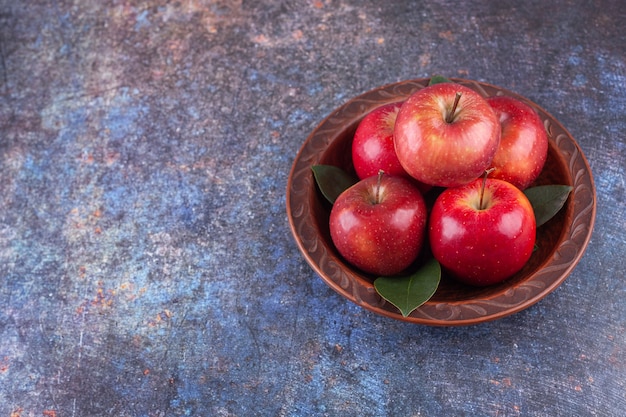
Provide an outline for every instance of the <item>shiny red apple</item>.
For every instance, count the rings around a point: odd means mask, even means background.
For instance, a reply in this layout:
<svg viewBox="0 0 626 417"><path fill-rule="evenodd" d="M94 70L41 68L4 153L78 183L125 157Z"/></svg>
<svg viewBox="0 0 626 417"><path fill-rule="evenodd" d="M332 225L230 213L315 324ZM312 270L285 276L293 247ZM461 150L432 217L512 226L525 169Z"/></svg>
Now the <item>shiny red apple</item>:
<svg viewBox="0 0 626 417"><path fill-rule="evenodd" d="M454 188L449 188L442 192L435 202L430 215L429 232L429 239L433 255L446 271L460 281L471 285L482 286L498 283L510 277L521 269L529 259L533 251L536 237L536 226L533 208L523 192L513 185L503 180L489 178L485 180L479 178L467 185Z"/></svg>
<svg viewBox="0 0 626 417"><path fill-rule="evenodd" d="M421 182L435 186L450 187L466 184L479 177L490 165L499 145L501 132L500 123L494 111L485 99L472 89L453 82L447 82L432 85L417 91L406 100L399 111L394 129L394 141L396 153L401 164L408 174Z"/></svg>
<svg viewBox="0 0 626 417"><path fill-rule="evenodd" d="M404 169L400 163L396 154L393 138L394 127L398 112L403 102L396 102L382 105L369 112L360 122L354 135L352 145L352 161L358 178L363 179L376 175L381 169L388 175L399 176L411 179L423 194L433 187L414 180Z"/></svg>
<svg viewBox="0 0 626 417"><path fill-rule="evenodd" d="M365 272L381 276L394 275L406 269L417 257L423 245L427 219L427 209L421 193L412 182L405 178L380 174L360 181L340 194L334 203L330 215L330 232L333 243L339 252L349 263Z"/></svg>
<svg viewBox="0 0 626 417"><path fill-rule="evenodd" d="M382 169L387 175L409 176L402 167L396 155L393 140L393 134L396 118L402 102L396 102L383 105L366 114L359 124L353 138L352 147L352 160L357 176L361 179L376 175Z"/></svg>
<svg viewBox="0 0 626 417"><path fill-rule="evenodd" d="M501 141L490 167L496 168L489 177L502 179L512 183L522 190L528 187L540 174L547 158L548 146L548 139L546 130L539 116L530 106L515 98L507 96L495 96L487 99L500 121L501 127Z"/></svg>

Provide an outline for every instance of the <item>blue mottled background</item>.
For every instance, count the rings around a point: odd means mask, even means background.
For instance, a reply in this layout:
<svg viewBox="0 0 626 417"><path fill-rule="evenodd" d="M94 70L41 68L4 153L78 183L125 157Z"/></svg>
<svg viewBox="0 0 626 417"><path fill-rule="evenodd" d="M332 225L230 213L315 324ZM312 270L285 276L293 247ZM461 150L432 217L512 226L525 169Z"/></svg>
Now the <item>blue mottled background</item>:
<svg viewBox="0 0 626 417"><path fill-rule="evenodd" d="M626 143L626 9L622 1L499 1L215 0L85 0L0 1L0 416L396 416L623 416L626 409L626 311L623 260L626 249L625 181ZM463 328L433 328L406 324L371 314L337 295L308 267L291 237L285 211L285 188L290 165L308 133L328 114L351 97L386 83L436 74L487 81L522 94L551 112L576 138L591 164L597 186L598 216L594 234L583 260L560 288L530 309L494 322Z"/></svg>

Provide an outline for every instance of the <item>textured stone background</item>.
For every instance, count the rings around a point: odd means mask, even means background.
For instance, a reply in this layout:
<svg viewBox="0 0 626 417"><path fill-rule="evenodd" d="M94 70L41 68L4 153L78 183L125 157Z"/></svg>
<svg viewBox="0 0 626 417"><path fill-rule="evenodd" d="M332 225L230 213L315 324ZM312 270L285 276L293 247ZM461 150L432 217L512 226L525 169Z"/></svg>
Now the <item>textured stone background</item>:
<svg viewBox="0 0 626 417"><path fill-rule="evenodd" d="M621 416L626 407L626 312L623 258L626 251L625 179L626 143L626 9L621 1L374 1L340 0L252 1L0 0L0 416L499 416ZM594 235L582 261L559 289L534 306L508 318L473 327L435 328L411 325L376 316L339 297L307 266L291 237L285 212L286 179L294 156L310 131L332 110L350 98L382 84L436 74L486 81L523 94L553 114L576 138L590 162L597 186L598 212Z"/></svg>

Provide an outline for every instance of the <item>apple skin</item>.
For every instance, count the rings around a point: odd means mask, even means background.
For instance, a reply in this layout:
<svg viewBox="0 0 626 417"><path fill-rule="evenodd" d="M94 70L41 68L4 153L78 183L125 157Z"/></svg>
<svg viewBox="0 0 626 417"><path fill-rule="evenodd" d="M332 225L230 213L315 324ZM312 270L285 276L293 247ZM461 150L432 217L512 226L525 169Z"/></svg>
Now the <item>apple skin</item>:
<svg viewBox="0 0 626 417"><path fill-rule="evenodd" d="M460 84L450 82L431 85L415 92L406 100L399 111L394 129L394 142L396 153L402 166L412 177L421 182L435 186L452 187L466 184L480 176L490 165L499 145L501 130L499 121L494 111L484 98L476 92ZM451 122L445 121L453 106L457 92L462 94Z"/></svg>
<svg viewBox="0 0 626 417"><path fill-rule="evenodd" d="M490 166L495 169L490 175L491 178L503 179L515 185L522 190L528 187L540 174L547 158L548 148L548 139L545 127L538 114L528 105L517 99L507 96L496 96L486 99L494 110L501 124L501 143Z"/></svg>
<svg viewBox="0 0 626 417"><path fill-rule="evenodd" d="M429 231L429 240L433 255L446 271L459 281L476 286L485 286L503 281L522 269L532 254L536 237L536 224L532 206L521 190L506 181L490 178L486 180L483 201L484 209L480 209L480 198L483 179L479 178L473 182L464 186L446 189L435 201L430 216Z"/></svg>
<svg viewBox="0 0 626 417"><path fill-rule="evenodd" d="M357 175L361 180L378 174L381 169L388 175L401 176L409 176L402 167L396 155L393 140L393 134L396 117L403 102L396 102L380 106L368 113L360 122L354 135L352 146L352 160Z"/></svg>
<svg viewBox="0 0 626 417"><path fill-rule="evenodd" d="M338 251L349 263L365 272L381 276L388 276L396 274L407 268L418 256L426 237L427 209L421 193L414 184L407 179L400 177L380 174L360 181L339 195L332 207L329 221L331 238Z"/></svg>
<svg viewBox="0 0 626 417"><path fill-rule="evenodd" d="M354 135L352 145L352 161L358 178L363 179L377 175L381 169L388 175L405 177L413 181L419 190L424 194L433 187L414 180L403 168L396 154L393 137L395 123L398 113L403 102L395 102L382 105L369 112L360 122Z"/></svg>

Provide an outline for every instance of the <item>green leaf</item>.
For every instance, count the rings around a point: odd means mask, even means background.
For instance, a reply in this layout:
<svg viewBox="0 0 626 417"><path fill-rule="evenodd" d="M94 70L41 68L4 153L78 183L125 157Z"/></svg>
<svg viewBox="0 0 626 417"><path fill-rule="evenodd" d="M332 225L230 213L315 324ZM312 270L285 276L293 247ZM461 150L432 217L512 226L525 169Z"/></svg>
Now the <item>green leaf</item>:
<svg viewBox="0 0 626 417"><path fill-rule="evenodd" d="M338 196L345 190L357 182L355 179L342 169L331 165L313 165L312 170L317 184L324 197L333 205Z"/></svg>
<svg viewBox="0 0 626 417"><path fill-rule="evenodd" d="M440 83L452 82L452 81L445 77L441 75L435 75L431 77L428 86Z"/></svg>
<svg viewBox="0 0 626 417"><path fill-rule="evenodd" d="M538 186L526 189L524 193L529 200L533 208L536 220L537 227L543 225L553 217L561 210L573 188L573 187L565 185L546 185L542 186Z"/></svg>
<svg viewBox="0 0 626 417"><path fill-rule="evenodd" d="M429 300L436 291L440 281L441 275L441 268L439 263L434 258L430 260L412 275L399 277L379 277L373 282L376 290L380 296L398 308L405 318L413 311Z"/></svg>

